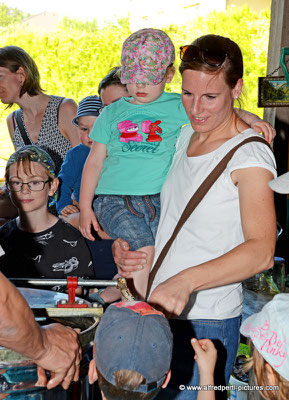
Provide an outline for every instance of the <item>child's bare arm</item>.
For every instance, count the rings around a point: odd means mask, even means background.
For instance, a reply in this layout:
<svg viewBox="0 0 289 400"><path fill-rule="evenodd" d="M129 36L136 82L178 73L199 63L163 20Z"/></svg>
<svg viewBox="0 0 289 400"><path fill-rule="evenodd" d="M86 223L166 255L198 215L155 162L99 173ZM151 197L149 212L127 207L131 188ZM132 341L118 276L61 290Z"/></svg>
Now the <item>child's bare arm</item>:
<svg viewBox="0 0 289 400"><path fill-rule="evenodd" d="M276 132L272 125L269 123L263 120L256 115L247 111L238 108L234 108L234 110L238 117L241 119L257 132L259 133L263 133L265 138L268 143L271 143L275 136L276 136Z"/></svg>
<svg viewBox="0 0 289 400"><path fill-rule="evenodd" d="M217 352L215 347L212 341L208 339L202 339L198 340L194 338L191 341L192 346L195 350L195 354L194 358L198 365L199 372L200 378L199 385L202 386L214 385L214 371L217 358ZM215 400L215 395L214 390L199 390L197 400Z"/></svg>
<svg viewBox="0 0 289 400"><path fill-rule="evenodd" d="M61 210L61 215L65 217L66 216L73 213L77 213L79 212L79 208L76 206L72 204L70 204L66 206Z"/></svg>
<svg viewBox="0 0 289 400"><path fill-rule="evenodd" d="M95 191L96 186L97 186L104 160L107 154L106 149L106 145L98 142L94 142L91 149L86 161L82 174L80 196L79 202L80 212L80 217L79 228L83 236L90 240L95 240L91 233L91 224L94 228L97 231L99 227L96 217L92 209L92 202L94 197Z"/></svg>

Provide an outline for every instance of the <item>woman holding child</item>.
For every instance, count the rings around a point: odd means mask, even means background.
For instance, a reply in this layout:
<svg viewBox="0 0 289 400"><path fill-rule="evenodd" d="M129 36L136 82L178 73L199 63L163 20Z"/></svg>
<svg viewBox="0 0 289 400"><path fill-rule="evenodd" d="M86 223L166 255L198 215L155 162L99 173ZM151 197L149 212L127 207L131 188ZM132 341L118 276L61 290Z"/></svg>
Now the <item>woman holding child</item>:
<svg viewBox="0 0 289 400"><path fill-rule="evenodd" d="M275 246L276 228L273 194L267 183L276 175L274 155L264 141L247 143L238 149L224 171L185 223L172 245L155 277L149 299L151 303L159 305L171 318L171 325L174 336L174 349L171 385L159 395L158 399L195 399L197 391L181 390L187 385L197 385L199 380L197 366L193 361L194 355L190 343L191 337L212 339L218 351L218 359L215 371L215 385L228 385L239 342L239 332L242 307L242 281L251 276L272 266ZM156 260L173 231L186 205L199 186L228 151L244 140L257 135L246 123L237 117L233 110L234 101L241 95L243 83L243 62L240 47L228 38L214 35L207 35L197 39L190 45L181 47L182 99L190 124L182 128L171 167L161 191L161 216L156 238ZM129 245L119 238L115 244L115 259L123 276L129 276L130 271L137 271L146 261L145 254L137 252L128 252ZM217 398L226 398L226 391L216 393Z"/></svg>

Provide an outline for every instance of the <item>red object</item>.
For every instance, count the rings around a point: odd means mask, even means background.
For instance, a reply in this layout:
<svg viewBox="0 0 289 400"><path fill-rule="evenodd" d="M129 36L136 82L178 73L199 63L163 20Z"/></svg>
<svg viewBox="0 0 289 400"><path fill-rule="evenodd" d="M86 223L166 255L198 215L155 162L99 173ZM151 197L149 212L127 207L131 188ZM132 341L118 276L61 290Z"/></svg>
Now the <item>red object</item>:
<svg viewBox="0 0 289 400"><path fill-rule="evenodd" d="M158 134L157 136L156 132L161 133L162 133L162 130L158 125L162 122L159 120L156 121L151 123L148 128L149 128L148 137L146 140L148 142L161 142L162 140L162 139Z"/></svg>
<svg viewBox="0 0 289 400"><path fill-rule="evenodd" d="M69 276L71 277L67 277L68 301L64 304L59 304L58 302L57 307L60 308L86 308L89 306L86 304L80 304L75 302L75 289L77 288L78 284L78 279L77 277L73 277Z"/></svg>

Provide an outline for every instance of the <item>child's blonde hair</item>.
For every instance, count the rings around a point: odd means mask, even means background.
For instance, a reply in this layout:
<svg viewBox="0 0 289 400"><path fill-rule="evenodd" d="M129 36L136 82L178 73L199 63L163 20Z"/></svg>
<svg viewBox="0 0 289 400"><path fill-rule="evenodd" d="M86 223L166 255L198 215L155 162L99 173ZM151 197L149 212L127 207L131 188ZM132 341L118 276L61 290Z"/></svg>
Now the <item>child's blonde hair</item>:
<svg viewBox="0 0 289 400"><path fill-rule="evenodd" d="M264 390L260 391L265 398L271 400L287 400L289 396L289 382L285 379L272 368L272 372L274 377L274 385L278 386L278 390L265 390L265 388L269 384L266 371L266 366L267 362L261 355L256 348L252 344L253 348L253 360L252 360L256 382L258 386L262 386Z"/></svg>
<svg viewBox="0 0 289 400"><path fill-rule="evenodd" d="M148 393L135 392L142 384L147 383L145 379L142 375L135 371L127 370L119 370L114 372L115 380L115 385L111 384L103 377L99 371L97 371L98 377L98 382L99 388L103 393L107 400L116 400L120 399L125 400L152 400L157 395L161 388L158 388ZM124 386L128 389L123 389Z"/></svg>

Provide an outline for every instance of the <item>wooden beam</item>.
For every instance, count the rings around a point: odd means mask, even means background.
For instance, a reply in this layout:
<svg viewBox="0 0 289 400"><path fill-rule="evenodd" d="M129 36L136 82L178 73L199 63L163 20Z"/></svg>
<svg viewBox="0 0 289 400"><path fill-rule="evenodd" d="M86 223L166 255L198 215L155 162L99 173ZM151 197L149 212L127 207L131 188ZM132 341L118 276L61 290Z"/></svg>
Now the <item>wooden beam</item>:
<svg viewBox="0 0 289 400"><path fill-rule="evenodd" d="M267 69L267 74L272 73L280 64L280 56L282 47L289 47L289 0L272 0L271 9L271 17ZM274 152L277 164L277 168L278 176L288 171L288 165L289 121L289 107L277 107L275 108L265 108L264 113L264 119L271 123L276 128L276 137L274 141ZM275 201L277 217L278 221L286 232L280 238L277 243L276 251L276 255L283 257L287 260L289 259L288 245L289 231L288 221L289 207L289 202L285 195L275 194ZM273 76L284 76L281 67Z"/></svg>

